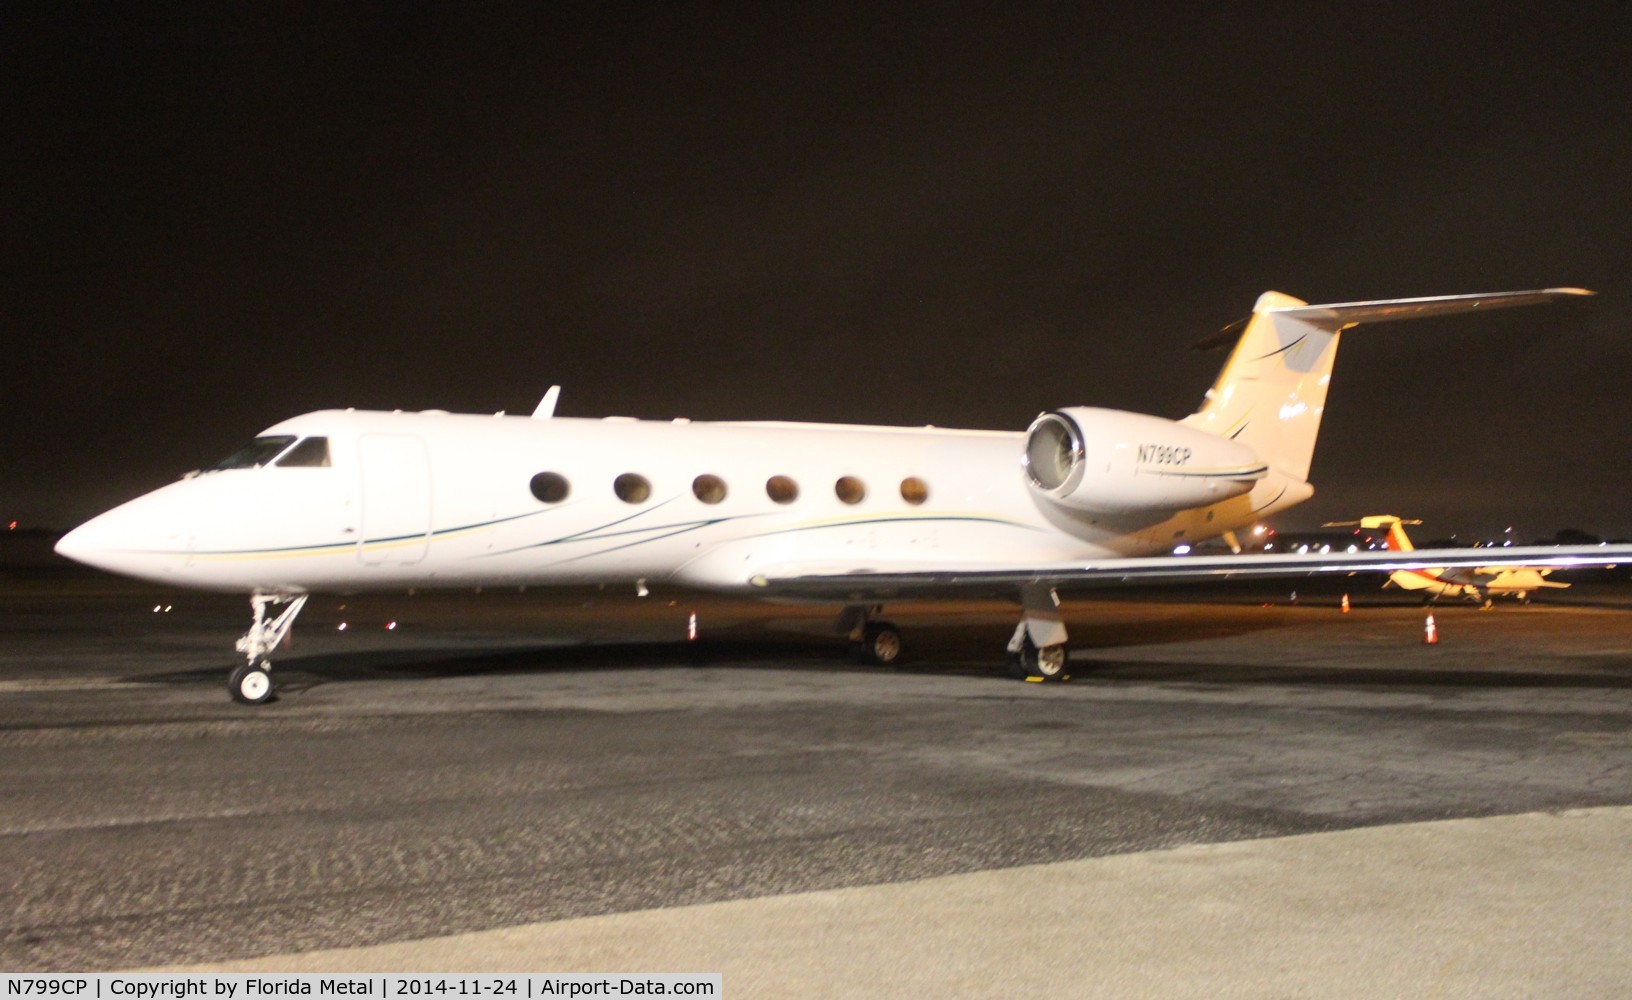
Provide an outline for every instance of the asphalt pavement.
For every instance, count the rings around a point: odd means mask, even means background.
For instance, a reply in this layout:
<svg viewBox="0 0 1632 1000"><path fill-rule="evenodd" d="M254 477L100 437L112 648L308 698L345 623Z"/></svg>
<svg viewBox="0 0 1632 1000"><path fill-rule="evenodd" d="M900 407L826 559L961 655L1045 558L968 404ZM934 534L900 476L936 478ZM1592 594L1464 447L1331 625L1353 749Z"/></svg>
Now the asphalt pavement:
<svg viewBox="0 0 1632 1000"><path fill-rule="evenodd" d="M1332 594L1135 594L1068 603L1074 681L1040 686L1008 680L998 664L1012 617L1002 605L967 602L890 609L916 656L887 670L849 662L825 611L662 593L500 593L314 600L277 663L281 699L254 709L228 702L224 675L248 610L237 602L79 577L0 581L0 967L13 971L163 967L723 971L731 995L1444 995L1594 995L1625 981L1630 874L1624 845L1632 796L1632 604L1618 587L1576 589L1569 604L1436 610L1441 643L1422 644L1423 609L1358 599L1344 616ZM702 640L683 639L697 613Z"/></svg>

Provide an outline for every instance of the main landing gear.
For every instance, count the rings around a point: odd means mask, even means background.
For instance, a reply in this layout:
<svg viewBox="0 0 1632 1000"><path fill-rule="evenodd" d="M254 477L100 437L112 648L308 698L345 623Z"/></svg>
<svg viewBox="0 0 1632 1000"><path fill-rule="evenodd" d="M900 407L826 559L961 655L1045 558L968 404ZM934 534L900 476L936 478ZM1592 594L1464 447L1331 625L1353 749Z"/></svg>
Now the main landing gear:
<svg viewBox="0 0 1632 1000"><path fill-rule="evenodd" d="M270 654L288 635L308 596L258 592L251 596L254 620L248 631L236 642L237 651L245 655L247 661L229 674L228 688L233 699L244 704L261 704L274 699L276 691L271 675ZM268 605L274 607L288 605L273 617L268 618Z"/></svg>
<svg viewBox="0 0 1632 1000"><path fill-rule="evenodd" d="M850 639L852 656L860 662L878 665L889 665L899 661L904 650L901 632L890 622L877 620L874 616L882 611L882 605L846 607L838 620L838 630Z"/></svg>
<svg viewBox="0 0 1632 1000"><path fill-rule="evenodd" d="M1059 601L1054 589L1041 584L1021 588L1022 618L1008 644L1008 668L1011 676L1033 682L1068 681L1068 635L1059 612ZM903 654L903 643L900 631L892 623L876 618L882 611L882 605L854 605L846 607L837 622L837 630L850 639L852 656L860 662L886 666L898 662Z"/></svg>
<svg viewBox="0 0 1632 1000"><path fill-rule="evenodd" d="M1052 588L1040 584L1021 588L1022 618L1007 646L1009 671L1013 677L1032 682L1068 681L1068 634L1060 615L1058 596Z"/></svg>

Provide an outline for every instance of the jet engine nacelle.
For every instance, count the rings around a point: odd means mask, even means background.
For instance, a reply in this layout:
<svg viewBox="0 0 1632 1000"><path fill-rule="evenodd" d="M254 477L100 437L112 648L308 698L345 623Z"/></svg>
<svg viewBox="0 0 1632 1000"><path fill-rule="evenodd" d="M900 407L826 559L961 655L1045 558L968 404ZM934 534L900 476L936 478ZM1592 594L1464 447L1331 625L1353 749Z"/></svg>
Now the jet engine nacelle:
<svg viewBox="0 0 1632 1000"><path fill-rule="evenodd" d="M1090 407L1075 407L1041 413L1028 430L1022 464L1032 489L1054 503L1075 511L1104 515L1168 511L1203 506L1246 493L1267 473L1267 466L1250 447L1179 423L1148 415Z"/></svg>

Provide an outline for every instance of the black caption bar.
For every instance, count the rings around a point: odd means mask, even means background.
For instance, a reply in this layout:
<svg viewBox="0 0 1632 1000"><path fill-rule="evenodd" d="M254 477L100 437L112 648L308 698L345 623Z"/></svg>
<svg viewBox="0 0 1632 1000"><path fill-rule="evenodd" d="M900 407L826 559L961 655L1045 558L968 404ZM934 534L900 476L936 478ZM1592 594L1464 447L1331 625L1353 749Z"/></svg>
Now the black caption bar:
<svg viewBox="0 0 1632 1000"><path fill-rule="evenodd" d="M369 998L373 1000L446 1000L488 998L495 1000L549 1000L590 997L694 997L717 998L723 996L721 973L548 973L463 975L398 973L359 975L302 973L296 974L216 973L191 974L53 973L36 974L0 973L0 1000L234 1000L267 1000L296 997Z"/></svg>

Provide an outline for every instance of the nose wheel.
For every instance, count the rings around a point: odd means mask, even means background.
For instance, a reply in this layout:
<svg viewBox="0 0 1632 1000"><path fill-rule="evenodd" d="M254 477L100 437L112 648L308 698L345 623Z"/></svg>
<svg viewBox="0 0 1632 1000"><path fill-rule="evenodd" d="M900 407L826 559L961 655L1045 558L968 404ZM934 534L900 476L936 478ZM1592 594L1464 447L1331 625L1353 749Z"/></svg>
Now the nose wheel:
<svg viewBox="0 0 1632 1000"><path fill-rule="evenodd" d="M271 663L269 658L272 652L289 634L296 618L306 602L308 595L298 594L257 593L250 597L255 618L249 629L236 645L238 652L244 654L246 662L234 669L229 676L228 687L231 697L240 704L262 705L275 697L276 689L270 673ZM274 616L268 615L268 606L288 605Z"/></svg>
<svg viewBox="0 0 1632 1000"><path fill-rule="evenodd" d="M228 686L232 699L242 704L261 704L272 700L275 695L275 687L269 671L270 664L260 665L245 664L235 668L229 675Z"/></svg>

